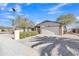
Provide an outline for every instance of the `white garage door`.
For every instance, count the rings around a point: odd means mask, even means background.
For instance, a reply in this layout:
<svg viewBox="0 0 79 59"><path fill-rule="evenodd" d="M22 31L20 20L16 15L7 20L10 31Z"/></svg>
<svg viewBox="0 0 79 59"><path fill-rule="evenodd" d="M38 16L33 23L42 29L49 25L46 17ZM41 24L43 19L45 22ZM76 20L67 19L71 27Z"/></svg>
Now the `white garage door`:
<svg viewBox="0 0 79 59"><path fill-rule="evenodd" d="M42 28L41 31L42 34L59 34L59 27L45 27L47 28Z"/></svg>

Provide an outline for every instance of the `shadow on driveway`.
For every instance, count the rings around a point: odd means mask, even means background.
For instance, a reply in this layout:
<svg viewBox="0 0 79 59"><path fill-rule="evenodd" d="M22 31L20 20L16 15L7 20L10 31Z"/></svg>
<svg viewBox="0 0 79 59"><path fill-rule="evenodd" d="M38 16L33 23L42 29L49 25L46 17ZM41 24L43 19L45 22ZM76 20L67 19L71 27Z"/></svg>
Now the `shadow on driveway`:
<svg viewBox="0 0 79 59"><path fill-rule="evenodd" d="M59 55L66 56L72 56L79 55L79 39L75 39L71 38L73 39L61 37L48 37L46 36L42 37L38 37L34 38L37 39L32 41L33 42L38 42L34 44L31 46L33 48L37 46L49 43L52 43L47 45L48 46L40 47L40 54L41 56L45 56L47 54L49 56L51 56L53 52L51 51L58 45L60 45L58 49L58 54L56 55L61 56ZM72 49L76 52L73 52L73 51L68 49L68 47L71 49ZM56 52L55 50L54 52Z"/></svg>

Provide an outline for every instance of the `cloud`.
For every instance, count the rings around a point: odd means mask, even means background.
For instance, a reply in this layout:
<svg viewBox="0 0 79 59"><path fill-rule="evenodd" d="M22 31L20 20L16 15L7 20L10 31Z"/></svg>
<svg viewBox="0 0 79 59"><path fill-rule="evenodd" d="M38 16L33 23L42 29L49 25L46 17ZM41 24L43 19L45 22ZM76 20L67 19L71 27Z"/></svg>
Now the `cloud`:
<svg viewBox="0 0 79 59"><path fill-rule="evenodd" d="M4 13L0 14L0 17L4 19L15 19L15 16L17 15L11 15L13 14L6 12L8 13ZM28 14L18 13L16 14L23 16L24 16L28 18L30 16Z"/></svg>
<svg viewBox="0 0 79 59"><path fill-rule="evenodd" d="M9 19L14 19L14 16L10 15L6 15L8 16L4 16Z"/></svg>
<svg viewBox="0 0 79 59"><path fill-rule="evenodd" d="M0 6L7 6L8 3L0 3Z"/></svg>
<svg viewBox="0 0 79 59"><path fill-rule="evenodd" d="M18 3L18 5L23 5L24 4L28 6L32 4L33 3Z"/></svg>
<svg viewBox="0 0 79 59"><path fill-rule="evenodd" d="M9 22L11 20L5 19L0 19L0 23L3 22Z"/></svg>
<svg viewBox="0 0 79 59"><path fill-rule="evenodd" d="M31 5L33 3L26 3L27 6Z"/></svg>
<svg viewBox="0 0 79 59"><path fill-rule="evenodd" d="M1 10L5 10L6 6L7 8L8 3L0 3L0 8Z"/></svg>
<svg viewBox="0 0 79 59"><path fill-rule="evenodd" d="M63 11L49 11L48 14L58 14L63 13Z"/></svg>
<svg viewBox="0 0 79 59"><path fill-rule="evenodd" d="M14 19L14 16L9 13L2 13L1 15L0 13L0 17L4 19Z"/></svg>
<svg viewBox="0 0 79 59"><path fill-rule="evenodd" d="M0 19L0 26L9 26L10 28L11 24L11 21L7 19Z"/></svg>
<svg viewBox="0 0 79 59"><path fill-rule="evenodd" d="M75 17L78 19L76 20L79 20L79 16Z"/></svg>
<svg viewBox="0 0 79 59"><path fill-rule="evenodd" d="M1 13L0 16L7 15L11 14L7 12L5 13Z"/></svg>
<svg viewBox="0 0 79 59"><path fill-rule="evenodd" d="M17 4L15 7L15 8L17 12L21 12L21 8L20 5Z"/></svg>
<svg viewBox="0 0 79 59"><path fill-rule="evenodd" d="M59 14L64 12L62 11L61 11L58 9L64 6L69 4L67 3L61 3L57 5L48 9L48 14Z"/></svg>
<svg viewBox="0 0 79 59"><path fill-rule="evenodd" d="M64 6L69 4L67 3L60 3L62 4L58 4L57 6L50 8L49 9L50 11L59 9L59 8Z"/></svg>

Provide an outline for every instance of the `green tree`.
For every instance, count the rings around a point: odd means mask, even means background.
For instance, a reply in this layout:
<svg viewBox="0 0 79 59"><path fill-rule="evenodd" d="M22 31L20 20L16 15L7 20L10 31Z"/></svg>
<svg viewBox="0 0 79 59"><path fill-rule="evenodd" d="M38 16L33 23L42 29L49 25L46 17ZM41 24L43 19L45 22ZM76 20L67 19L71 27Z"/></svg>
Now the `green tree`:
<svg viewBox="0 0 79 59"><path fill-rule="evenodd" d="M58 21L65 24L66 25L72 24L73 23L77 20L74 14L64 14L66 15L62 15L57 18L57 22Z"/></svg>
<svg viewBox="0 0 79 59"><path fill-rule="evenodd" d="M16 28L22 28L25 33L25 31L26 27L28 31L28 28L32 28L34 24L33 25L32 21L28 21L30 20L23 16L17 16L16 19L15 24Z"/></svg>
<svg viewBox="0 0 79 59"><path fill-rule="evenodd" d="M13 31L15 28L23 28L24 32L25 32L26 27L28 31L28 28L32 28L34 25L34 23L25 17L24 16L20 16L16 14L17 12L18 11L14 8L12 8L12 10L14 14L15 15L16 15L14 20L12 20L13 27Z"/></svg>
<svg viewBox="0 0 79 59"><path fill-rule="evenodd" d="M71 24L76 22L77 19L76 18L74 14L66 14L59 16L57 19L57 21L63 23L64 25L64 29L65 27L64 31L67 32L68 26L68 25L72 25Z"/></svg>
<svg viewBox="0 0 79 59"><path fill-rule="evenodd" d="M25 18L21 18L19 22L19 27L24 29L24 33L25 31L25 29L29 27L29 23L27 22Z"/></svg>

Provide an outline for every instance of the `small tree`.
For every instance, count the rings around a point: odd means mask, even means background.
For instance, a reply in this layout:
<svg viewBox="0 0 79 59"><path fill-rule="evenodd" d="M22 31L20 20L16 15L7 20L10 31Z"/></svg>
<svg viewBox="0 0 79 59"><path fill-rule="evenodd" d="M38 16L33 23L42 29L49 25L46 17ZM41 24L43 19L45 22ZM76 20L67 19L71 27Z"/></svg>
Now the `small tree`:
<svg viewBox="0 0 79 59"><path fill-rule="evenodd" d="M28 27L29 28L34 26L33 22L28 20L26 17L22 16L16 15L15 20L12 20L13 26L13 30L18 27L21 28L23 28L24 32L25 32L26 27L28 31ZM15 8L14 8L12 8L12 10L14 13L15 15L17 11Z"/></svg>
<svg viewBox="0 0 79 59"><path fill-rule="evenodd" d="M62 15L58 17L57 20L58 21L64 24L65 30L64 31L67 32L67 26L73 23L77 20L74 14L65 14L65 15ZM63 32L63 31L62 32Z"/></svg>
<svg viewBox="0 0 79 59"><path fill-rule="evenodd" d="M28 31L28 28L33 27L33 23L26 18L27 17L22 16L18 16L17 18L16 16L15 26L23 29L24 33L25 32L26 27Z"/></svg>
<svg viewBox="0 0 79 59"><path fill-rule="evenodd" d="M25 33L25 29L28 28L29 24L26 20L27 19L21 19L19 22L19 26L21 29L22 27Z"/></svg>
<svg viewBox="0 0 79 59"><path fill-rule="evenodd" d="M73 23L77 20L74 14L64 14L66 15L62 15L57 18L57 22L58 21L65 24L65 26L66 26Z"/></svg>

